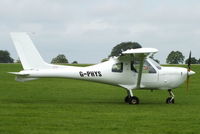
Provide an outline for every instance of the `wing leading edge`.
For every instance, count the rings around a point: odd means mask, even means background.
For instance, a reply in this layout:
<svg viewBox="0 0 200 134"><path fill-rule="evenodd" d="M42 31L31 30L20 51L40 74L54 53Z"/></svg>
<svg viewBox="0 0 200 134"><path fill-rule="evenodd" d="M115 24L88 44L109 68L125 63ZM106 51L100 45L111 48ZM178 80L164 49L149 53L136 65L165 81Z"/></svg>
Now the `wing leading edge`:
<svg viewBox="0 0 200 134"><path fill-rule="evenodd" d="M154 48L140 48L136 49L129 49L121 53L126 54L149 54L158 52L158 50Z"/></svg>

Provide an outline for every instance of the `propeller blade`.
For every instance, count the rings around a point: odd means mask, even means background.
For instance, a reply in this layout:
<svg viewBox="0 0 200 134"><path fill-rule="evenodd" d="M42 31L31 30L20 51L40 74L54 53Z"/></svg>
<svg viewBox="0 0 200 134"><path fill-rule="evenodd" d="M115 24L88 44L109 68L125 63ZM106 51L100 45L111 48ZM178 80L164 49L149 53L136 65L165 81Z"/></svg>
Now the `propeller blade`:
<svg viewBox="0 0 200 134"><path fill-rule="evenodd" d="M191 50L189 55L188 62L188 70L190 73L191 67Z"/></svg>
<svg viewBox="0 0 200 134"><path fill-rule="evenodd" d="M190 50L188 61L188 69L187 74L186 87L187 92L189 89L189 80L190 76L189 73L191 70L191 52Z"/></svg>

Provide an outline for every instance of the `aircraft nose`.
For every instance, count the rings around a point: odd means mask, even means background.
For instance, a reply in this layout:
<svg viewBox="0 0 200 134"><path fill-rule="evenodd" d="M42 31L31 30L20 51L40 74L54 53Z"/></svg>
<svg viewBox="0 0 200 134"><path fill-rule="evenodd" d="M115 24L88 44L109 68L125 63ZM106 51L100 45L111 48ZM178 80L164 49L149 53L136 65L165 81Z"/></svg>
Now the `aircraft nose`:
<svg viewBox="0 0 200 134"><path fill-rule="evenodd" d="M195 72L191 70L191 71L188 72L189 76L196 74L195 73Z"/></svg>

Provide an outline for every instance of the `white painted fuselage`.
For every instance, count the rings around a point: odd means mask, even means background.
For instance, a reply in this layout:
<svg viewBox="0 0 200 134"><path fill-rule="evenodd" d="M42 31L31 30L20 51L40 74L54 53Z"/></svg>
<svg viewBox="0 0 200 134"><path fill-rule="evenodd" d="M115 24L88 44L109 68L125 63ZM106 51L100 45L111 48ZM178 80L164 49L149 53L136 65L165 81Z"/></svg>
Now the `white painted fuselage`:
<svg viewBox="0 0 200 134"><path fill-rule="evenodd" d="M36 69L24 70L18 73L21 75L18 79L20 81L25 81L30 79L31 80L30 78L48 78L53 77L68 78L85 80L99 82L114 85L123 87L127 89L137 89L136 83L137 84L138 73L132 70L131 69L131 62L126 61L122 62L123 64L123 68L122 72L112 72L112 69L113 65L119 62L118 59L114 58L110 58L108 61L98 64L86 67L79 67L71 66L57 65L49 64L49 68L47 69ZM155 73L143 73L141 82L140 89L173 89L178 87L179 86L186 80L187 76L187 70L186 68L176 67L159 67L159 68L154 65L151 59L147 59L146 61L155 69ZM195 72L190 72L191 75Z"/></svg>

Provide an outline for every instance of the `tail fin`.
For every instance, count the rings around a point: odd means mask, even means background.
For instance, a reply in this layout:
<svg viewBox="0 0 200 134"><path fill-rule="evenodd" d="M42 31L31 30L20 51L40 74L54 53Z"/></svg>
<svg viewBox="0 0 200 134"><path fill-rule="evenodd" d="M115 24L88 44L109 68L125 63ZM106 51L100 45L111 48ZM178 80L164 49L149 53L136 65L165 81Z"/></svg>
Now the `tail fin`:
<svg viewBox="0 0 200 134"><path fill-rule="evenodd" d="M23 67L25 69L42 69L49 68L49 65L45 62L44 61L35 47L33 43L28 34L23 32L18 32L20 33L11 33L11 37L20 59Z"/></svg>

